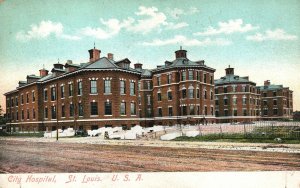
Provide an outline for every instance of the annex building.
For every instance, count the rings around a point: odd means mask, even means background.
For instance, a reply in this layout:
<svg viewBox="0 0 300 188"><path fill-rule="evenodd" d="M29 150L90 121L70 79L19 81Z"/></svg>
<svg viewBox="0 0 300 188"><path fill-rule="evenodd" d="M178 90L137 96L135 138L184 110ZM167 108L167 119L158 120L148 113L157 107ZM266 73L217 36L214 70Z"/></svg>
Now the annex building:
<svg viewBox="0 0 300 188"><path fill-rule="evenodd" d="M106 57L101 57L101 50L94 48L89 51L89 63L75 64L69 59L65 64L55 63L50 73L44 68L40 70L40 76L28 75L26 81L20 81L18 86L15 90L5 93L6 99L6 113L12 128L17 131L37 131L54 130L58 128L64 129L70 127L77 129L96 129L100 127L121 126L125 129L135 125L147 126L160 125L189 124L215 122L214 73L216 69L206 66L204 60L192 61L188 59L186 50L181 49L175 52L175 60L168 61L154 69L143 69L141 63L137 63L131 68L131 61L127 58L115 61L112 53L108 53Z"/></svg>

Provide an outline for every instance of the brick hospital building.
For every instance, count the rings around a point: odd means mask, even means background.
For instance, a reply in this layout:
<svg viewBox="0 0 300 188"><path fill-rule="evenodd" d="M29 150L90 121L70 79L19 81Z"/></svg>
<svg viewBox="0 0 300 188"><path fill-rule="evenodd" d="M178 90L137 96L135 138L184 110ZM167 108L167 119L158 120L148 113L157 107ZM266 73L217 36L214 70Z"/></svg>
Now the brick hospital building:
<svg viewBox="0 0 300 188"><path fill-rule="evenodd" d="M134 68L130 67L131 61L127 58L115 61L111 52L101 58L101 51L94 47L89 52L89 63L75 64L69 59L65 64L55 63L50 73L44 68L40 70L40 76L28 75L26 81L19 81L19 85L15 90L5 93L6 99L6 113L12 128L18 131L30 131L64 129L70 127L77 129L96 129L100 127L121 126L125 129L137 125L148 126L157 125L192 124L202 122L215 122L214 74L215 69L206 66L203 60L193 61L188 59L186 50L181 49L175 52L175 57L174 61L168 61L154 69L143 69L141 63L134 64Z"/></svg>

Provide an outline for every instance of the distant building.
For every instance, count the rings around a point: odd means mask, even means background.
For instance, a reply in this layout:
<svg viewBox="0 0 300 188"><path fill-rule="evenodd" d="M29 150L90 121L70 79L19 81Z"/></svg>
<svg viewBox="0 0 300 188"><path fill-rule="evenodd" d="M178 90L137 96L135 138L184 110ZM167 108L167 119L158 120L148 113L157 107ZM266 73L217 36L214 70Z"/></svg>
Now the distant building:
<svg viewBox="0 0 300 188"><path fill-rule="evenodd" d="M234 74L234 68L229 67L225 69L226 75L219 79L215 80L215 97L216 113L215 111L217 122L240 122L245 121L249 122L250 121L259 120L260 116L260 91L256 87L256 83L250 81L248 76L246 77L241 77Z"/></svg>
<svg viewBox="0 0 300 188"><path fill-rule="evenodd" d="M300 111L295 111L293 114L293 120L296 121L300 121Z"/></svg>
<svg viewBox="0 0 300 188"><path fill-rule="evenodd" d="M259 86L258 89L260 89L261 93L261 104L262 118L266 120L279 119L292 119L293 117L293 91L290 90L289 87L283 87L283 85L272 85L269 80L265 80L267 81L264 81L264 86Z"/></svg>

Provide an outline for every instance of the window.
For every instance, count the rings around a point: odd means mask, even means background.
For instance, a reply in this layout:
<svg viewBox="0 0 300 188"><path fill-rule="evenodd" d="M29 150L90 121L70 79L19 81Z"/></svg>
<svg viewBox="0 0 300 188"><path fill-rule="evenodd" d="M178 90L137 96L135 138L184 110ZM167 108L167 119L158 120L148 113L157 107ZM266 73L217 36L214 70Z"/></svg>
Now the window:
<svg viewBox="0 0 300 188"><path fill-rule="evenodd" d="M229 92L227 90L227 86L223 87L224 89L224 93L225 93Z"/></svg>
<svg viewBox="0 0 300 188"><path fill-rule="evenodd" d="M246 97L243 97L242 101L243 105L246 105Z"/></svg>
<svg viewBox="0 0 300 188"><path fill-rule="evenodd" d="M18 106L18 97L16 97L15 100L16 106Z"/></svg>
<svg viewBox="0 0 300 188"><path fill-rule="evenodd" d="M56 106L51 106L51 119L56 119Z"/></svg>
<svg viewBox="0 0 300 188"><path fill-rule="evenodd" d="M151 117L152 116L152 112L151 108L148 108L147 111L147 117Z"/></svg>
<svg viewBox="0 0 300 188"><path fill-rule="evenodd" d="M60 87L61 91L61 98L64 98L64 85L63 85Z"/></svg>
<svg viewBox="0 0 300 188"><path fill-rule="evenodd" d="M44 109L44 118L47 119L48 117L48 108L46 106ZM23 115L23 111L22 109L22 113Z"/></svg>
<svg viewBox="0 0 300 188"><path fill-rule="evenodd" d="M273 100L273 105L277 106L275 105L277 105L277 100Z"/></svg>
<svg viewBox="0 0 300 188"><path fill-rule="evenodd" d="M207 106L205 106L204 110L205 108L205 115L208 115Z"/></svg>
<svg viewBox="0 0 300 188"><path fill-rule="evenodd" d="M213 84L213 76L210 76L210 84Z"/></svg>
<svg viewBox="0 0 300 188"><path fill-rule="evenodd" d="M219 105L219 100L217 98L215 101L215 105Z"/></svg>
<svg viewBox="0 0 300 188"><path fill-rule="evenodd" d="M27 92L26 97L26 103L29 103L29 94Z"/></svg>
<svg viewBox="0 0 300 188"><path fill-rule="evenodd" d="M233 97L233 104L236 105L237 105L237 98L235 97Z"/></svg>
<svg viewBox="0 0 300 188"><path fill-rule="evenodd" d="M22 108L21 115L21 119L24 120L24 110Z"/></svg>
<svg viewBox="0 0 300 188"><path fill-rule="evenodd" d="M172 107L168 107L168 114L169 116L173 116L173 114Z"/></svg>
<svg viewBox="0 0 300 188"><path fill-rule="evenodd" d="M167 83L170 84L172 79L172 75L170 74L168 74L167 77Z"/></svg>
<svg viewBox="0 0 300 188"><path fill-rule="evenodd" d="M138 98L138 104L141 105L141 95L139 95Z"/></svg>
<svg viewBox="0 0 300 188"><path fill-rule="evenodd" d="M159 75L157 78L157 85L160 86L161 84L161 77Z"/></svg>
<svg viewBox="0 0 300 188"><path fill-rule="evenodd" d="M11 102L11 107L15 106L14 105L14 99L12 97Z"/></svg>
<svg viewBox="0 0 300 188"><path fill-rule="evenodd" d="M78 115L82 117L83 115L83 107L82 103L78 103Z"/></svg>
<svg viewBox="0 0 300 188"><path fill-rule="evenodd" d="M125 94L126 93L126 89L125 82L126 81L122 80L120 82L120 94Z"/></svg>
<svg viewBox="0 0 300 188"><path fill-rule="evenodd" d="M224 98L224 105L228 105L228 99L226 98Z"/></svg>
<svg viewBox="0 0 300 188"><path fill-rule="evenodd" d="M71 82L69 85L69 96L73 96L73 84Z"/></svg>
<svg viewBox="0 0 300 188"><path fill-rule="evenodd" d="M182 97L183 99L186 98L186 89L183 89L182 92Z"/></svg>
<svg viewBox="0 0 300 188"><path fill-rule="evenodd" d="M243 116L247 116L247 110L245 109L243 109Z"/></svg>
<svg viewBox="0 0 300 188"><path fill-rule="evenodd" d="M131 102L131 115L136 115L136 106L134 102Z"/></svg>
<svg viewBox="0 0 300 188"><path fill-rule="evenodd" d="M186 71L182 71L181 76L181 81L185 81L186 79Z"/></svg>
<svg viewBox="0 0 300 188"><path fill-rule="evenodd" d="M265 106L267 105L267 101L265 99L263 102L264 107Z"/></svg>
<svg viewBox="0 0 300 188"><path fill-rule="evenodd" d="M233 111L233 115L236 116L237 116L237 109L234 109Z"/></svg>
<svg viewBox="0 0 300 188"><path fill-rule="evenodd" d="M32 112L33 116L33 119L35 119L35 109L33 109L33 114Z"/></svg>
<svg viewBox="0 0 300 188"><path fill-rule="evenodd" d="M236 92L237 91L237 87L238 86L234 85L232 87L233 92Z"/></svg>
<svg viewBox="0 0 300 188"><path fill-rule="evenodd" d="M206 74L203 74L204 82L205 84L207 80L206 78Z"/></svg>
<svg viewBox="0 0 300 188"><path fill-rule="evenodd" d="M170 91L168 91L168 100L172 100L172 92Z"/></svg>
<svg viewBox="0 0 300 188"><path fill-rule="evenodd" d="M219 111L217 109L215 112L215 116L218 117L219 117Z"/></svg>
<svg viewBox="0 0 300 188"><path fill-rule="evenodd" d="M267 97L267 93L263 93L263 97Z"/></svg>
<svg viewBox="0 0 300 188"><path fill-rule="evenodd" d="M126 115L126 103L125 102L121 102L120 107L120 115Z"/></svg>
<svg viewBox="0 0 300 188"><path fill-rule="evenodd" d="M147 95L147 104L150 105L151 105L151 96L149 95Z"/></svg>
<svg viewBox="0 0 300 188"><path fill-rule="evenodd" d="M32 95L32 100L34 103L35 99L35 92L33 90Z"/></svg>
<svg viewBox="0 0 300 188"><path fill-rule="evenodd" d="M134 82L130 82L130 95L135 95L135 83Z"/></svg>
<svg viewBox="0 0 300 188"><path fill-rule="evenodd" d="M82 81L80 81L76 84L78 85L78 90L77 94L80 95L82 95Z"/></svg>
<svg viewBox="0 0 300 188"><path fill-rule="evenodd" d="M65 117L65 105L62 105L61 108L61 117Z"/></svg>
<svg viewBox="0 0 300 188"><path fill-rule="evenodd" d="M157 93L157 95L158 101L161 101L161 93Z"/></svg>
<svg viewBox="0 0 300 188"><path fill-rule="evenodd" d="M193 80L194 78L193 79L194 75L192 70L191 70L189 71L188 72L189 76L188 77L189 80Z"/></svg>
<svg viewBox="0 0 300 188"><path fill-rule="evenodd" d="M106 101L108 102L105 102L105 115L112 115L112 103L110 101Z"/></svg>
<svg viewBox="0 0 300 188"><path fill-rule="evenodd" d="M106 94L110 94L111 92L111 80L105 80L104 83L104 93Z"/></svg>
<svg viewBox="0 0 300 188"><path fill-rule="evenodd" d="M242 92L246 92L246 86L242 86Z"/></svg>
<svg viewBox="0 0 300 188"><path fill-rule="evenodd" d="M194 98L194 90L195 89L191 88L187 90L189 90L189 97L190 99Z"/></svg>
<svg viewBox="0 0 300 188"><path fill-rule="evenodd" d="M191 105L189 110L190 114L191 115L195 115L195 112L194 105Z"/></svg>
<svg viewBox="0 0 300 188"><path fill-rule="evenodd" d="M273 109L273 115L277 115L278 113L278 109Z"/></svg>
<svg viewBox="0 0 300 188"><path fill-rule="evenodd" d="M91 105L91 115L98 115L98 103L96 102L91 102L90 105L91 103L90 107Z"/></svg>
<svg viewBox="0 0 300 188"><path fill-rule="evenodd" d="M70 106L70 117L73 117L74 115L74 104L70 104L69 108Z"/></svg>
<svg viewBox="0 0 300 188"><path fill-rule="evenodd" d="M218 94L218 88L215 88L215 94Z"/></svg>
<svg viewBox="0 0 300 188"><path fill-rule="evenodd" d="M150 90L151 88L151 86L150 81L147 81L147 89Z"/></svg>
<svg viewBox="0 0 300 188"><path fill-rule="evenodd" d="M97 94L97 81L95 80L91 80L90 83L90 93L93 94Z"/></svg>
<svg viewBox="0 0 300 188"><path fill-rule="evenodd" d="M215 108L211 107L211 115L214 115L214 109Z"/></svg>
<svg viewBox="0 0 300 188"><path fill-rule="evenodd" d="M31 118L30 117L29 109L27 109L27 120Z"/></svg>
<svg viewBox="0 0 300 188"><path fill-rule="evenodd" d="M162 108L158 108L158 117L162 117Z"/></svg>
<svg viewBox="0 0 300 188"><path fill-rule="evenodd" d="M211 90L210 95L210 100L213 100L213 92Z"/></svg>
<svg viewBox="0 0 300 188"><path fill-rule="evenodd" d="M56 99L56 89L57 88L53 87L51 89L51 101L55 101Z"/></svg>
<svg viewBox="0 0 300 188"><path fill-rule="evenodd" d="M24 97L22 93L21 98L21 104L24 104ZM47 99L46 98L46 100L47 100Z"/></svg>
<svg viewBox="0 0 300 188"><path fill-rule="evenodd" d="M18 115L18 111L16 111L16 118L17 122L19 119Z"/></svg>
<svg viewBox="0 0 300 188"><path fill-rule="evenodd" d="M198 89L196 89L196 98L200 98L200 90Z"/></svg>
<svg viewBox="0 0 300 188"><path fill-rule="evenodd" d="M197 105L197 115L200 115L200 106Z"/></svg>
<svg viewBox="0 0 300 188"><path fill-rule="evenodd" d="M182 106L182 115L185 116L187 115L187 107L186 106Z"/></svg>
<svg viewBox="0 0 300 188"><path fill-rule="evenodd" d="M196 71L196 80L200 81L198 80L200 80L199 71Z"/></svg>
<svg viewBox="0 0 300 188"><path fill-rule="evenodd" d="M208 91L204 90L204 99L207 99L207 92Z"/></svg>
<svg viewBox="0 0 300 188"><path fill-rule="evenodd" d="M224 116L228 116L228 110L226 108L224 111Z"/></svg>
<svg viewBox="0 0 300 188"><path fill-rule="evenodd" d="M273 96L277 96L276 91L273 91Z"/></svg>

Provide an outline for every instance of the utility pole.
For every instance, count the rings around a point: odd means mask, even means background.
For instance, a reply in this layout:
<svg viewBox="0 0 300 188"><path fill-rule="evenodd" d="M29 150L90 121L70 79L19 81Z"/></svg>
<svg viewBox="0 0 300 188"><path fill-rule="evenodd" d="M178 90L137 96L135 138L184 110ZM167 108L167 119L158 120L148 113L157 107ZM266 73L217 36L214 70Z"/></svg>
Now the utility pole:
<svg viewBox="0 0 300 188"><path fill-rule="evenodd" d="M58 83L57 81L55 88L56 86L56 92L55 93L56 97L55 95L56 99L56 104L55 108L56 112L56 141L58 141Z"/></svg>

